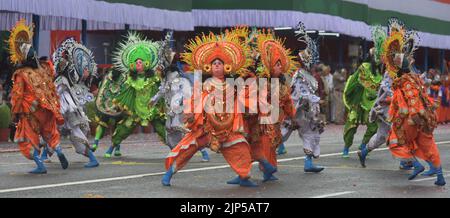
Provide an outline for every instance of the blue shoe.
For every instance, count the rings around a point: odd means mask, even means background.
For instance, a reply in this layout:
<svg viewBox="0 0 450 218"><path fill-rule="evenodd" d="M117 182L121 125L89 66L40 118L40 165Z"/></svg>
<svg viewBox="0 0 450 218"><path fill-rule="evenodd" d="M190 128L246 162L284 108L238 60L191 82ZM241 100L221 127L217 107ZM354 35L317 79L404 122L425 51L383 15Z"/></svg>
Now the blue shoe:
<svg viewBox="0 0 450 218"><path fill-rule="evenodd" d="M277 173L277 169L273 166L266 160L261 160L260 163L263 168L264 175L263 178L263 182L265 182L269 180L276 171Z"/></svg>
<svg viewBox="0 0 450 218"><path fill-rule="evenodd" d="M111 158L112 156L112 154L114 150L114 146L110 146L109 148L104 155L105 158Z"/></svg>
<svg viewBox="0 0 450 218"><path fill-rule="evenodd" d="M118 157L122 156L122 154L120 150L121 145L118 145L115 147L114 156Z"/></svg>
<svg viewBox="0 0 450 218"><path fill-rule="evenodd" d="M57 154L57 155L62 167L62 169L67 169L69 165L68 161L62 151L61 146L58 145L55 150L55 151Z"/></svg>
<svg viewBox="0 0 450 218"><path fill-rule="evenodd" d="M280 144L277 150L277 155L282 155L287 153L287 151L283 142L282 144Z"/></svg>
<svg viewBox="0 0 450 218"><path fill-rule="evenodd" d="M304 171L305 172L307 172L318 173L324 170L324 168L322 167L316 167L313 163L311 155L309 155L305 158Z"/></svg>
<svg viewBox="0 0 450 218"><path fill-rule="evenodd" d="M411 164L412 163L409 163L405 161L400 161L399 169L402 170L411 170L413 168Z"/></svg>
<svg viewBox="0 0 450 218"><path fill-rule="evenodd" d="M271 181L275 181L280 180L278 178L273 175L272 175L268 178L267 179L265 175L263 175L264 179L263 178L263 182Z"/></svg>
<svg viewBox="0 0 450 218"><path fill-rule="evenodd" d="M209 162L210 160L209 155L206 149L202 149L201 151L202 157L202 162Z"/></svg>
<svg viewBox="0 0 450 218"><path fill-rule="evenodd" d="M174 169L173 164L165 174L162 179L162 185L165 186L171 186L170 182L172 177L174 173Z"/></svg>
<svg viewBox="0 0 450 218"><path fill-rule="evenodd" d="M228 181L227 180L227 184L235 185L239 185L241 181L240 177L238 176L233 179Z"/></svg>
<svg viewBox="0 0 450 218"><path fill-rule="evenodd" d="M360 162L361 166L364 168L366 167L365 162L366 162L366 158L369 152L367 148L365 147L363 147L362 150L358 151L358 154L357 152Z"/></svg>
<svg viewBox="0 0 450 218"><path fill-rule="evenodd" d="M257 187L259 186L248 179L241 179L240 184L240 186L245 187Z"/></svg>
<svg viewBox="0 0 450 218"><path fill-rule="evenodd" d="M420 165L420 162L416 160L413 163L414 169L413 173L408 177L408 180L413 180L418 174L422 173L425 169L421 163Z"/></svg>
<svg viewBox="0 0 450 218"><path fill-rule="evenodd" d="M434 184L438 186L444 186L446 183L443 175L442 168L443 167L439 167L437 170L436 175L437 173L437 179L435 183Z"/></svg>
<svg viewBox="0 0 450 218"><path fill-rule="evenodd" d="M35 149L34 150L33 155L33 159L35 162L37 166L37 167L28 173L33 174L46 174L47 172L46 168L43 162L40 158L39 155L39 151Z"/></svg>
<svg viewBox="0 0 450 218"><path fill-rule="evenodd" d="M434 167L432 163L428 161L427 160L428 166L429 164L430 169L422 174L420 175L425 176L435 176L433 175L437 174L438 169Z"/></svg>
<svg viewBox="0 0 450 218"><path fill-rule="evenodd" d="M367 145L366 144L362 144L359 146L359 150L367 149Z"/></svg>
<svg viewBox="0 0 450 218"><path fill-rule="evenodd" d="M349 158L349 148L348 147L344 147L344 149L342 155L343 158Z"/></svg>
<svg viewBox="0 0 450 218"><path fill-rule="evenodd" d="M95 140L93 144L92 143L91 151L94 152L98 149L99 144L99 140Z"/></svg>
<svg viewBox="0 0 450 218"><path fill-rule="evenodd" d="M88 154L89 162L83 167L88 168L94 168L99 166L99 164L96 158L91 150L88 150Z"/></svg>

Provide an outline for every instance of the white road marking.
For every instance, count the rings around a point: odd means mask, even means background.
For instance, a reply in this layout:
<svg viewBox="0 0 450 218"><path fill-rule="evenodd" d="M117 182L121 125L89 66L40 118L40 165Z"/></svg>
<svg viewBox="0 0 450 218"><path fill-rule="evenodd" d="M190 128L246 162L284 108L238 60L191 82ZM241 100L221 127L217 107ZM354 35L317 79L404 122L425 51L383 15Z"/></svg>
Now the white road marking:
<svg viewBox="0 0 450 218"><path fill-rule="evenodd" d="M350 194L355 193L355 191L344 191L346 192L341 192L328 194L322 195L311 197L312 198L325 198L338 196Z"/></svg>
<svg viewBox="0 0 450 218"><path fill-rule="evenodd" d="M0 193L18 192L21 191L33 190L51 188L57 187L68 186L79 185L84 184L97 183L113 181L123 180L141 178L151 176L159 175L163 175L165 173L151 173L147 174L144 174L127 176L110 178L103 179L89 180L83 181L71 182L55 184L43 185L37 186L23 187L19 188L7 189L0 190Z"/></svg>
<svg viewBox="0 0 450 218"><path fill-rule="evenodd" d="M79 185L105 182L116 181L134 179L152 176L164 175L166 172L159 172L157 173L153 173L133 175L128 176L116 177L100 179L80 181L44 185L24 187L8 189L4 189L0 190L0 193L5 193L25 191L51 188L67 186ZM177 173L192 172L209 170L229 168L229 165L220 165L222 166L209 167L205 167L185 170L180 171ZM279 162L285 162L294 160L298 160L305 159L305 155L301 157L278 159ZM321 157L337 156L343 154L340 152L338 153L334 153L321 155ZM388 150L388 148L382 148L378 149L373 150L375 151L381 151ZM438 144L445 144L450 143L450 141L445 141L441 142L436 143ZM357 153L357 151L352 151L351 153ZM254 165L259 163L253 163ZM431 179L430 177L426 179ZM418 179L414 181L419 181ZM339 193L334 193L337 194ZM320 197L322 196L317 196Z"/></svg>

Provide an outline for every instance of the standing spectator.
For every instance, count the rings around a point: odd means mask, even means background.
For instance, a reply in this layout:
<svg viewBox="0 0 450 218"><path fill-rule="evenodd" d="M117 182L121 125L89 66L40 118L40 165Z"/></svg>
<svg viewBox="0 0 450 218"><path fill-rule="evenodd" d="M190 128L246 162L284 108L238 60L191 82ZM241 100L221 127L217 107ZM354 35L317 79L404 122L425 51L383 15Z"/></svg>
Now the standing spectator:
<svg viewBox="0 0 450 218"><path fill-rule="evenodd" d="M430 82L431 83L429 88L428 93L432 98L436 100L437 99L439 95L440 77L440 76L435 69L431 68L430 68L426 76L427 78Z"/></svg>
<svg viewBox="0 0 450 218"><path fill-rule="evenodd" d="M329 121L333 123L335 121L334 112L334 106L335 108L333 96L334 96L334 92L333 75L331 74L331 70L330 66L325 66L323 67L322 74L322 79L324 83L324 88L326 95L326 99L327 103L325 107L325 112L327 119L327 121Z"/></svg>
<svg viewBox="0 0 450 218"><path fill-rule="evenodd" d="M324 116L323 111L324 113L323 108L326 103L325 98L326 100L326 94L324 88L324 83L321 77L320 69L318 66L314 66L312 69L312 73L313 77L317 80L318 84L318 87L316 95L320 97L321 113L319 117L321 120L326 121L326 119Z"/></svg>
<svg viewBox="0 0 450 218"><path fill-rule="evenodd" d="M334 118L335 118L334 122L339 125L343 125L345 122L345 106L343 100L343 93L345 86L346 81L347 71L344 67L340 71L336 71L333 76L333 82L334 88L333 97L335 106L334 113Z"/></svg>
<svg viewBox="0 0 450 218"><path fill-rule="evenodd" d="M440 104L438 110L437 108L438 119L438 123L446 123L448 122L447 117L448 117L447 112L448 114L450 106L449 97L449 91L448 86L450 81L449 74L448 70L446 69L445 68L443 73L440 77L441 81L441 84L439 92L439 96Z"/></svg>

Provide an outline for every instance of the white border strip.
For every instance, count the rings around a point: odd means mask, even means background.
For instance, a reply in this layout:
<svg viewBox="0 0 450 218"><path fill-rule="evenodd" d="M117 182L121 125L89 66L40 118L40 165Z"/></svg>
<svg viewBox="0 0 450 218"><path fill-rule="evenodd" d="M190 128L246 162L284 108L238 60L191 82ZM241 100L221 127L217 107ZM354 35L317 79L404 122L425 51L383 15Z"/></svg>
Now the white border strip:
<svg viewBox="0 0 450 218"><path fill-rule="evenodd" d="M312 198L323 198L334 197L343 195L352 194L356 192L354 191L344 191L346 192L341 192L328 194L322 195L311 197Z"/></svg>
<svg viewBox="0 0 450 218"><path fill-rule="evenodd" d="M343 1L366 5L372 9L393 11L410 15L416 16L420 16L435 19L446 21L450 21L450 4L447 4L431 0L402 0L398 1L386 0L341 0Z"/></svg>
<svg viewBox="0 0 450 218"><path fill-rule="evenodd" d="M356 37L362 37L367 39L371 39L371 26L361 21L356 21L326 14L312 13L306 13L297 11L269 10L192 10L195 26L218 27L227 27L245 24L246 25L260 27L295 27L300 20L304 23L307 29L325 30L344 34ZM443 49L450 49L450 35L444 35L422 32L418 32L421 39L420 46Z"/></svg>
<svg viewBox="0 0 450 218"><path fill-rule="evenodd" d="M0 11L5 11L25 13L31 13L48 17L56 17L56 22L67 22L73 19L93 21L101 23L118 24L127 24L141 26L149 28L184 30L194 30L192 14L191 11L181 11L160 9L121 3L110 3L102 1L92 0L0 0ZM61 18L68 18L66 20Z"/></svg>

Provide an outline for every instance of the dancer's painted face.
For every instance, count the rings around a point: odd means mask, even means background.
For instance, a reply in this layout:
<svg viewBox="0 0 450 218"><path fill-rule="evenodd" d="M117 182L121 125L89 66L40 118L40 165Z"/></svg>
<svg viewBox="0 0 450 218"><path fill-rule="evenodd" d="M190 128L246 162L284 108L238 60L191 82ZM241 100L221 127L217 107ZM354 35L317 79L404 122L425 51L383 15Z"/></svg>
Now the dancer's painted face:
<svg viewBox="0 0 450 218"><path fill-rule="evenodd" d="M225 75L224 74L224 64L221 60L217 59L212 62L212 76L219 79L224 79Z"/></svg>
<svg viewBox="0 0 450 218"><path fill-rule="evenodd" d="M276 78L281 76L282 72L282 68L281 61L277 61L274 67L273 66L272 77L276 77Z"/></svg>
<svg viewBox="0 0 450 218"><path fill-rule="evenodd" d="M136 62L136 70L139 74L140 73L144 72L144 68L143 61L140 59L139 58Z"/></svg>
<svg viewBox="0 0 450 218"><path fill-rule="evenodd" d="M83 81L87 79L89 75L89 73L88 69L85 68L83 71L83 75L82 79Z"/></svg>

